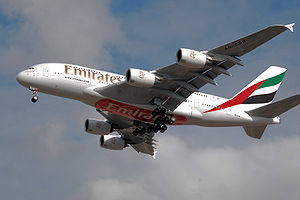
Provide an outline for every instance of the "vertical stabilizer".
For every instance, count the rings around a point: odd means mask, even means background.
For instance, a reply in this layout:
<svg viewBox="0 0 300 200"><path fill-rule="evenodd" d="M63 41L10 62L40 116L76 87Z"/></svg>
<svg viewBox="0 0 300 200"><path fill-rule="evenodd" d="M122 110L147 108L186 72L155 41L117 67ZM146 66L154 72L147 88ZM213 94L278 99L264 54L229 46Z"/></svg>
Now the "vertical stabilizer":
<svg viewBox="0 0 300 200"><path fill-rule="evenodd" d="M251 105L252 109L260 107L272 102L273 99L281 83L286 72L285 68L275 66L271 66L261 74L232 98L224 103L205 112L205 113L219 110L242 104Z"/></svg>
<svg viewBox="0 0 300 200"><path fill-rule="evenodd" d="M262 136L267 126L268 125L263 125L261 126L245 126L243 127L247 135L254 138L260 139Z"/></svg>
<svg viewBox="0 0 300 200"><path fill-rule="evenodd" d="M284 68L279 67L275 66L271 66L243 89L236 95L232 98L236 98L238 96L244 96L242 104L251 104L268 103L272 102L273 99L281 83L286 72L286 69Z"/></svg>

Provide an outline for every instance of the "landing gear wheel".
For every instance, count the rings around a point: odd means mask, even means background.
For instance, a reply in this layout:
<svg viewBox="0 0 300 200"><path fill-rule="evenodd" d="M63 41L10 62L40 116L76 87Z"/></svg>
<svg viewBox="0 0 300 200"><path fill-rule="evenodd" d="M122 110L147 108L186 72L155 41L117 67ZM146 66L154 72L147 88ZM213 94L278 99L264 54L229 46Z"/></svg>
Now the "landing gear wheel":
<svg viewBox="0 0 300 200"><path fill-rule="evenodd" d="M159 111L159 115L164 116L166 113L166 109L164 108L160 108Z"/></svg>
<svg viewBox="0 0 300 200"><path fill-rule="evenodd" d="M154 122L156 124L162 124L163 122L163 118L162 117L158 117Z"/></svg>
<svg viewBox="0 0 300 200"><path fill-rule="evenodd" d="M174 116L170 117L168 120L168 124L171 125L175 123L176 119Z"/></svg>
<svg viewBox="0 0 300 200"><path fill-rule="evenodd" d="M167 109L161 106L162 105L157 105L158 107L153 110L151 114L155 117L158 116L155 120L153 125L147 127L147 132L152 132L152 131L156 133L156 132L160 131L162 133L166 131L167 130L167 126L165 125L172 125L175 121L176 120L174 116L171 114L167 113Z"/></svg>
<svg viewBox="0 0 300 200"><path fill-rule="evenodd" d="M166 114L167 110L166 109L162 107L157 107L159 108L155 108L152 112L153 113L151 113L154 117L158 115L163 116Z"/></svg>
<svg viewBox="0 0 300 200"><path fill-rule="evenodd" d="M160 129L160 126L159 125L155 125L153 128L153 130L156 134Z"/></svg>
<svg viewBox="0 0 300 200"><path fill-rule="evenodd" d="M37 92L38 94L38 89L36 88L34 88L30 86L29 89L29 90L33 91L33 96L31 100L33 103L36 103L38 99Z"/></svg>
<svg viewBox="0 0 300 200"><path fill-rule="evenodd" d="M139 132L141 132L138 134L143 135L146 133L146 128L141 128Z"/></svg>
<svg viewBox="0 0 300 200"><path fill-rule="evenodd" d="M160 109L156 108L152 111L151 115L152 113L152 117L153 115L154 117L158 115L159 114L159 110Z"/></svg>
<svg viewBox="0 0 300 200"><path fill-rule="evenodd" d="M131 133L135 136L140 135L144 135L146 132L146 128L137 128Z"/></svg>
<svg viewBox="0 0 300 200"><path fill-rule="evenodd" d="M33 103L36 103L38 99L38 96L36 95L34 95L31 100Z"/></svg>
<svg viewBox="0 0 300 200"><path fill-rule="evenodd" d="M147 127L147 132L150 133L154 130L154 126L153 125L149 125L151 126Z"/></svg>
<svg viewBox="0 0 300 200"><path fill-rule="evenodd" d="M166 125L162 125L160 128L160 132L163 133L167 130L167 126Z"/></svg>
<svg viewBox="0 0 300 200"><path fill-rule="evenodd" d="M136 129L131 133L135 136L137 136L139 133L138 129Z"/></svg>

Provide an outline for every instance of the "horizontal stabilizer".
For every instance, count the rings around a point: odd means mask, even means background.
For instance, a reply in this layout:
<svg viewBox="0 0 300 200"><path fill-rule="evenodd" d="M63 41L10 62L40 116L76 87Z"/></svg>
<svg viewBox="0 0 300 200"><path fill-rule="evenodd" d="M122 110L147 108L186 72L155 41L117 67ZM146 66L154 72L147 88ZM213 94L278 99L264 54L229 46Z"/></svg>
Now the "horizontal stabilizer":
<svg viewBox="0 0 300 200"><path fill-rule="evenodd" d="M261 126L245 126L243 127L247 135L254 138L260 139L263 134L265 129L267 125L263 125Z"/></svg>
<svg viewBox="0 0 300 200"><path fill-rule="evenodd" d="M258 108L247 112L247 113L251 115L265 117L269 118L273 118L278 116L283 113L300 104L300 94L284 99L277 102L272 103Z"/></svg>

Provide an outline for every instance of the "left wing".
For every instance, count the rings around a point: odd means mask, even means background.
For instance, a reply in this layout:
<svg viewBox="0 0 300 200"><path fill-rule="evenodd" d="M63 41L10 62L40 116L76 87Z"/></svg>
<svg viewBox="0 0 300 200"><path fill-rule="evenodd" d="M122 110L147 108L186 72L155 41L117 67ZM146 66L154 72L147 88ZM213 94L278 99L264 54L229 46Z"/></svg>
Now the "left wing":
<svg viewBox="0 0 300 200"><path fill-rule="evenodd" d="M125 140L126 144L128 144L131 146L139 153L139 152L151 155L154 159L155 158L156 150L157 141L153 138L154 136L154 132L146 133L142 135L136 135L138 136L133 135L133 132L137 127L134 120L130 119L117 115L105 112L98 109L97 110L101 115L107 119L107 120L121 137Z"/></svg>
<svg viewBox="0 0 300 200"><path fill-rule="evenodd" d="M156 147L155 147L157 144L155 139L153 139L154 135L154 132L148 133L147 131L145 134L141 135L134 136L132 133L134 130L134 128L131 128L127 129L123 129L118 131L118 132L127 143L127 144L131 145L139 154L139 152L151 155L152 156L155 158L156 151Z"/></svg>
<svg viewBox="0 0 300 200"><path fill-rule="evenodd" d="M130 81L130 69L127 75L127 82L121 82L102 88L96 88L95 91L106 97L110 98L130 104L143 105L153 105L154 98L158 98L162 100L162 105L169 110L173 111L193 93L197 91L207 83L217 85L214 79L221 74L232 76L228 71L233 65L243 65L239 57L247 53L288 29L293 31L293 24L287 25L278 25L270 26L264 29L239 39L213 49L206 51L201 51L186 49L180 49L177 53L177 63L172 64L149 72L142 70L133 69L140 73L136 76L137 80ZM145 81L145 85L137 86L137 81Z"/></svg>

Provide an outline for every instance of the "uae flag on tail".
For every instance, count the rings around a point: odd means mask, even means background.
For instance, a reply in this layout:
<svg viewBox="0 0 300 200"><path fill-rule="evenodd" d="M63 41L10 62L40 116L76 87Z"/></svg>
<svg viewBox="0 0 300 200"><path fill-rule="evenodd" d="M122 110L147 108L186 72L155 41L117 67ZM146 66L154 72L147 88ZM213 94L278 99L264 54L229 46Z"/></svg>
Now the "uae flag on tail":
<svg viewBox="0 0 300 200"><path fill-rule="evenodd" d="M259 82L258 86L254 92L242 103L244 104L263 103L268 103L272 101L281 83L286 72L286 70L283 72L273 77L266 79L263 81Z"/></svg>
<svg viewBox="0 0 300 200"><path fill-rule="evenodd" d="M260 104L271 103L281 83L286 72L286 69L284 68L279 67L275 66L271 66L243 89L233 97L229 100L219 105L218 106L206 111L203 113L207 113L224 109L237 105L244 104Z"/></svg>

